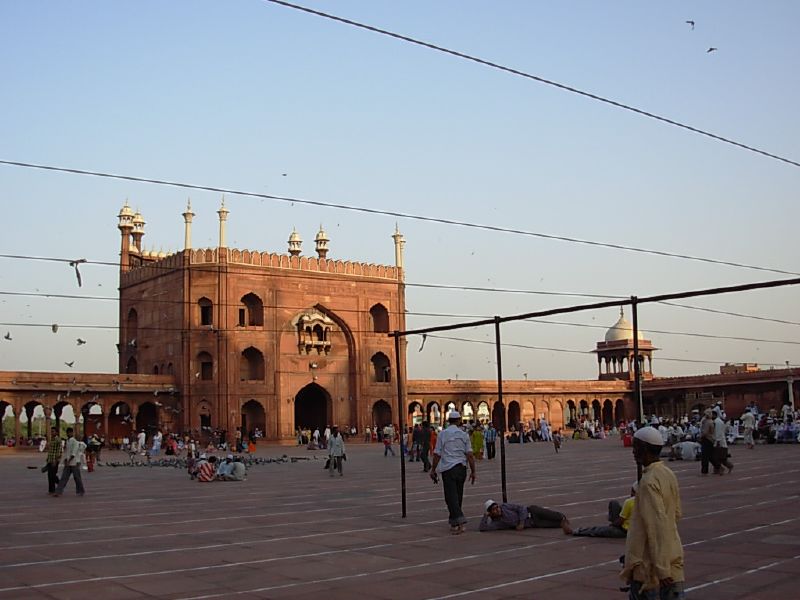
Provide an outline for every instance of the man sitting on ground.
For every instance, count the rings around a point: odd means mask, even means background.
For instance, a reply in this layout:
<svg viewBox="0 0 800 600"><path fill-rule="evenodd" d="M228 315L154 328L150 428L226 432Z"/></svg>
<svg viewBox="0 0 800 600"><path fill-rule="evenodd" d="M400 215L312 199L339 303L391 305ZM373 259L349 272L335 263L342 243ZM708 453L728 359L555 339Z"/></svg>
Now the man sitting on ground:
<svg viewBox="0 0 800 600"><path fill-rule="evenodd" d="M230 472L219 476L218 479L222 481L242 481L246 480L246 468L240 457L236 456L237 457L231 457Z"/></svg>
<svg viewBox="0 0 800 600"><path fill-rule="evenodd" d="M204 460L204 455L201 454L200 461L197 465L197 480L200 482L210 482L214 480L216 472L216 464L217 460L216 456L212 456L206 460Z"/></svg>
<svg viewBox="0 0 800 600"><path fill-rule="evenodd" d="M229 475L233 472L233 461L234 457L233 454L228 454L224 462L221 463L217 469L216 474L217 479L224 480Z"/></svg>
<svg viewBox="0 0 800 600"><path fill-rule="evenodd" d="M688 441L684 441L672 445L670 450L669 457L669 461L680 460L700 460L701 456L701 446L699 443Z"/></svg>
<svg viewBox="0 0 800 600"><path fill-rule="evenodd" d="M578 529L573 532L574 536L620 538L626 537L635 502L635 498L638 487L638 483L634 482L630 491L630 496L621 506L618 501L614 500L610 501L608 507L608 515L609 525L601 526L583 527Z"/></svg>
<svg viewBox="0 0 800 600"><path fill-rule="evenodd" d="M484 505L485 513L479 525L479 531L486 531L510 529L522 530L526 528L553 528L560 527L565 534L570 535L572 531L567 517L562 513L534 505L526 506L509 503L498 503L492 500L487 500Z"/></svg>

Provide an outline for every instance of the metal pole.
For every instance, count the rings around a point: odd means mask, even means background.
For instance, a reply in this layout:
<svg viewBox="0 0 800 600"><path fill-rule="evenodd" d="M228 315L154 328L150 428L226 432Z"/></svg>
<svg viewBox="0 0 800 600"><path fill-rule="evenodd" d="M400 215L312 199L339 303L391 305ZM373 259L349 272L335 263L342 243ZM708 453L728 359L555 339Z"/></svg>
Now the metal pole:
<svg viewBox="0 0 800 600"><path fill-rule="evenodd" d="M639 356L638 329L638 300L636 296L632 296L631 301L633 328L634 373L634 393L638 401L639 417L639 422L643 425L645 421L641 385L641 378ZM637 462L637 481L641 480L642 472L642 465Z"/></svg>
<svg viewBox="0 0 800 600"><path fill-rule="evenodd" d="M500 450L502 498L504 503L508 502L507 495L506 472L505 449L506 411L503 398L502 355L500 333L500 316L495 316L494 320L496 344L497 380L497 384L498 402L502 409L502 418L500 436Z"/></svg>
<svg viewBox="0 0 800 600"><path fill-rule="evenodd" d="M400 446L401 480L401 496L402 518L406 518L407 514L406 493L406 481L405 462L403 454L403 448L406 435L405 431L404 418L405 404L401 363L400 338L397 331L394 332L395 350L396 376L398 404L398 426L400 430Z"/></svg>

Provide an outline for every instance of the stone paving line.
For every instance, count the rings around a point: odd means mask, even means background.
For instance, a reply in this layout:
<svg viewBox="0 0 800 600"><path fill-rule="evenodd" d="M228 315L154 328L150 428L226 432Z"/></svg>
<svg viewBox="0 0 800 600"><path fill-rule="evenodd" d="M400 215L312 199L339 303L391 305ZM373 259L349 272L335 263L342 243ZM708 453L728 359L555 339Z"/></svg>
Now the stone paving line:
<svg viewBox="0 0 800 600"><path fill-rule="evenodd" d="M310 496L316 498L296 511L280 510L264 514L267 520L297 515L294 523L253 523L251 527L227 528L228 521L213 521L221 527L182 531L168 519L150 525L160 533L128 537L126 527L108 542L151 541L152 554L108 552L82 557L71 549L81 541L61 538L81 532L34 529L53 533L35 534L25 530L43 521L0 522L5 539L44 535L50 543L0 547L0 576L1 594L15 597L78 597L80 592L106 598L301 597L352 598L380 581L390 589L376 597L443 598L474 594L487 598L531 597L526 590L548 588L547 598L623 598L616 588L618 543L574 538L547 539L553 532L526 529L526 534L505 533L473 534L454 539L446 534L446 514L439 486L432 486L425 475L409 472L410 522L379 512L381 506L399 506L399 483L383 459L367 453L376 447L354 446L344 479L332 478L311 469L271 471L272 464L255 467L246 492L227 492L180 485L164 489L169 502L186 501L185 493L196 493L192 502L220 502L222 512L252 510L253 498L268 504L286 499L292 506ZM685 545L692 597L715 597L716 591L744 576L778 583L770 592L780 591L782 570L791 568L798 556L779 552L795 548L757 540L742 545L739 539L776 529L799 538L797 496L775 497L774 491L797 481L785 479L792 448L759 447L752 453L733 448L736 469L731 476L700 478L698 463L669 463L680 479L686 520L694 520ZM618 441L569 443L570 455L541 452L546 446L509 452L509 497L558 508L580 505L598 511L606 501L602 496L624 497L633 464L629 449L621 449ZM23 505L16 500L4 513L11 516L14 506L49 519L48 510L56 502L64 502L58 512L75 522L74 508L85 506L102 513L111 494L124 492L146 517L150 504L166 513L196 512L163 510L163 499L151 489L170 479L132 470L106 478L102 470L90 476L86 498L36 499ZM260 528L275 531L272 537L245 541L221 539L202 551L191 551L192 545L173 550L160 543L178 536L212 537ZM487 494L499 498L498 469L479 462L479 484L465 489L465 509L479 509ZM9 464L21 462L0 455L0 476L12 484L9 488L38 494L46 484L42 477L7 476ZM507 559L486 570L486 558L496 555L531 564L521 572L510 572ZM361 514L319 519L302 508L319 503L319 511L352 510ZM743 568L732 564L749 558L748 546L759 546L765 555ZM45 553L20 562L7 555L18 551ZM48 555L47 551L62 542L70 558ZM458 580L450 586L431 574L456 573ZM364 527L336 527L340 522L363 519ZM575 520L602 517L606 511L570 517ZM732 565L709 563L712 552ZM92 504L91 491L100 490L100 507ZM407 586L409 593L391 596L397 585ZM690 558L703 564L703 577L690 564ZM160 468L171 473L188 482L184 471ZM286 535L281 528L299 528L305 533ZM26 582L23 573L33 569L36 581ZM68 566L73 558L83 565L78 571ZM404 553L410 551L421 561L406 560ZM470 581L470 571L487 580ZM377 562L401 562L381 569ZM327 575L335 562L341 573ZM195 514L214 513L205 507ZM604 554L615 560L597 561ZM180 573L197 574L186 580ZM768 478L784 478L767 484Z"/></svg>

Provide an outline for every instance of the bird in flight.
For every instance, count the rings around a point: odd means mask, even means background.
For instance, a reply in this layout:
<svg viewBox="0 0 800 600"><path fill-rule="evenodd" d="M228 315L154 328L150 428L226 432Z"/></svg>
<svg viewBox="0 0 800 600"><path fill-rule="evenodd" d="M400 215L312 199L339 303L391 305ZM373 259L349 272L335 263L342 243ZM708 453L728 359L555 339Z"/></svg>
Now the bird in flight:
<svg viewBox="0 0 800 600"><path fill-rule="evenodd" d="M695 28L695 22L692 20L688 20L684 22L690 25L692 30L696 29Z"/></svg>
<svg viewBox="0 0 800 600"><path fill-rule="evenodd" d="M10 341L12 340L12 336L11 336L10 332L7 332L4 337L4 339Z"/></svg>
<svg viewBox="0 0 800 600"><path fill-rule="evenodd" d="M707 53L710 53L719 50L715 47L709 47L707 51Z"/></svg>
<svg viewBox="0 0 800 600"><path fill-rule="evenodd" d="M83 345L87 343L86 341L80 338L77 338L77 345Z"/></svg>
<svg viewBox="0 0 800 600"><path fill-rule="evenodd" d="M67 366L67 367L72 368L74 364L74 360L72 361L63 363Z"/></svg>
<svg viewBox="0 0 800 600"><path fill-rule="evenodd" d="M59 328L58 324L52 324L51 327L51 329L53 333L57 333Z"/></svg>
<svg viewBox="0 0 800 600"><path fill-rule="evenodd" d="M75 269L76 276L79 287L82 287L82 282L81 275L79 269L79 264L87 262L87 259L83 258L81 259L77 259L69 262L69 265Z"/></svg>
<svg viewBox="0 0 800 600"><path fill-rule="evenodd" d="M418 351L420 352L423 350L425 343L427 339L427 334L423 334L422 337L422 342Z"/></svg>

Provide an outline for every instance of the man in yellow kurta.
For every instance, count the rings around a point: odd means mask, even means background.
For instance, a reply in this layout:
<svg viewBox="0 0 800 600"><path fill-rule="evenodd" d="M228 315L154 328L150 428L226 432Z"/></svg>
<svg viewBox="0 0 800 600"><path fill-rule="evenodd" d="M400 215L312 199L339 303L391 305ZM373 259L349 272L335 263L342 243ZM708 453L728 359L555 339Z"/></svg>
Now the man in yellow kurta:
<svg viewBox="0 0 800 600"><path fill-rule="evenodd" d="M679 599L684 597L683 549L676 522L681 518L680 498L677 480L673 472L659 460L663 440L660 433L651 426L639 428L634 436L633 445L634 458L643 468L643 474L638 488L637 499L626 538L625 564L620 577L630 584L630 600L642 600Z"/></svg>

